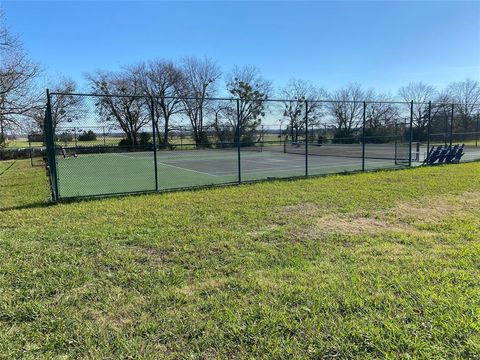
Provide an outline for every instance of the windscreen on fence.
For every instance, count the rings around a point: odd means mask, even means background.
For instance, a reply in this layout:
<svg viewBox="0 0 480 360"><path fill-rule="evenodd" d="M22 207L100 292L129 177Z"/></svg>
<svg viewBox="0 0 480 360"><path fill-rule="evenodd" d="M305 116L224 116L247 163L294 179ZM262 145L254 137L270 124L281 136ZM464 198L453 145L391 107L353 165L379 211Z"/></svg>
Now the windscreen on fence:
<svg viewBox="0 0 480 360"><path fill-rule="evenodd" d="M465 143L466 158L470 159L479 158L479 106L462 108L448 104L423 104L385 101L352 101L348 100L318 101L299 99L290 100L185 98L148 96L72 94L52 93L49 98L45 121L48 164L54 199L63 198L168 190L251 181L392 168L421 164L431 147L456 143Z"/></svg>

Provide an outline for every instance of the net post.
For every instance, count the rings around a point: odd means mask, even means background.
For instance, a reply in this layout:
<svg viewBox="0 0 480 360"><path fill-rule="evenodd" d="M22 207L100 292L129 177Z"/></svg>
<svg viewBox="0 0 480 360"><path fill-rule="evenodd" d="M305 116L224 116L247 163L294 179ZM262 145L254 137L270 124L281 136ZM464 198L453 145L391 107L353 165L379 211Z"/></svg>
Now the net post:
<svg viewBox="0 0 480 360"><path fill-rule="evenodd" d="M204 148L203 137L203 100L199 109L199 147L197 143L197 148L202 149Z"/></svg>
<svg viewBox="0 0 480 360"><path fill-rule="evenodd" d="M431 127L431 101L429 101L428 106L428 117L427 122L428 120L427 127L427 158L430 151L430 145Z"/></svg>
<svg viewBox="0 0 480 360"><path fill-rule="evenodd" d="M58 179L55 149L55 137L53 125L51 103L51 99L49 90L47 88L46 92L47 98L47 103L45 115L45 121L44 126L46 149L47 147L47 153L49 172L51 185L52 197L52 202L58 202L59 195L58 192Z"/></svg>
<svg viewBox="0 0 480 360"><path fill-rule="evenodd" d="M152 124L153 145L154 149L153 156L154 154L154 166L155 186L155 191L158 191L158 174L157 153L157 149L156 138L157 134L156 133L154 107L154 101L152 96L150 96L150 112Z"/></svg>
<svg viewBox="0 0 480 360"><path fill-rule="evenodd" d="M409 161L408 163L410 168L412 164L412 151L413 133L413 103L414 105L413 99L410 103L410 120L409 127L410 125L409 134Z"/></svg>
<svg viewBox="0 0 480 360"><path fill-rule="evenodd" d="M309 112L308 106L308 102L309 101L305 100L305 176L308 176L308 110Z"/></svg>
<svg viewBox="0 0 480 360"><path fill-rule="evenodd" d="M240 128L241 130L240 123L240 104L239 99L236 100L237 114L237 127L236 131L237 135L236 137L237 143L237 153L238 173L238 183L241 184L241 147L240 140L241 142Z"/></svg>
<svg viewBox="0 0 480 360"><path fill-rule="evenodd" d="M365 136L366 118L366 103L364 100L363 105L363 113L362 132L362 171L365 171Z"/></svg>
<svg viewBox="0 0 480 360"><path fill-rule="evenodd" d="M103 131L103 144L105 148L106 145L106 138L105 127L104 125L102 129Z"/></svg>
<svg viewBox="0 0 480 360"><path fill-rule="evenodd" d="M450 147L452 146L453 138L453 132L454 114L454 105L452 102L451 107L451 113L450 130Z"/></svg>

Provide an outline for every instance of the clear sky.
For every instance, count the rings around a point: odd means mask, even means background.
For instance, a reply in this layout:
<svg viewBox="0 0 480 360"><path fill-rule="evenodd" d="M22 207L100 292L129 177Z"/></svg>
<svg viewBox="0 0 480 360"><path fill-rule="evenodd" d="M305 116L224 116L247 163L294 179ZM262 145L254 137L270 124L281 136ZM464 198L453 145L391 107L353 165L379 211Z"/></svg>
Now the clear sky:
<svg viewBox="0 0 480 360"><path fill-rule="evenodd" d="M275 86L284 85L289 78L296 77L310 80L315 84L331 89L353 82L395 95L398 87L412 81L423 81L439 86L468 77L480 80L480 2L235 2L20 2L3 0L2 5L12 30L20 35L31 57L42 62L50 79L60 74L68 76L84 84L83 73L97 69L115 70L124 65L157 57L175 60L185 55L209 56L217 60L223 70L227 71L235 65L251 64L259 67L267 79L272 80Z"/></svg>

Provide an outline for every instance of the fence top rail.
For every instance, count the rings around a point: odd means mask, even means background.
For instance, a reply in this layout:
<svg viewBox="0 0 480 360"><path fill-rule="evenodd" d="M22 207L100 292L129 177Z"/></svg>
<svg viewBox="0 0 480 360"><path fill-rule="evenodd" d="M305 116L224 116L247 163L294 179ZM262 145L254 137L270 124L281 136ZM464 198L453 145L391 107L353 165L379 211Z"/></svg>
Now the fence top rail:
<svg viewBox="0 0 480 360"><path fill-rule="evenodd" d="M161 99L171 99L169 100L178 99L183 100L224 101L236 102L238 100L242 101L249 100L264 102L298 102L321 103L341 103L378 104L419 105L446 105L463 106L467 105L476 106L479 104L467 104L447 102L437 102L431 101L425 102L403 101L394 101L396 100L389 101L367 100L342 100L320 99L315 100L309 99L280 99L276 98L268 99L244 99L229 97L200 97L178 96L164 96L140 94L109 94L85 93L49 92L50 96L64 96L99 97L133 98L144 99L148 98Z"/></svg>

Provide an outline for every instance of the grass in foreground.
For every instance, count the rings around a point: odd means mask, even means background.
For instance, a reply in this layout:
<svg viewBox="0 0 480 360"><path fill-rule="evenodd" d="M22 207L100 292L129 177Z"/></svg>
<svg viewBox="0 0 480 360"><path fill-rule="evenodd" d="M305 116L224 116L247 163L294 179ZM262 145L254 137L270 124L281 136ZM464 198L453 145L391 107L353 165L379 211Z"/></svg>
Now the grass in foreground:
<svg viewBox="0 0 480 360"><path fill-rule="evenodd" d="M95 358L173 358L184 357L215 358L238 357L293 358L480 358L480 163L292 181L263 183L210 190L116 198L47 206L38 204L49 196L42 168L29 168L28 162L17 162L0 176L0 358L90 357Z"/></svg>

